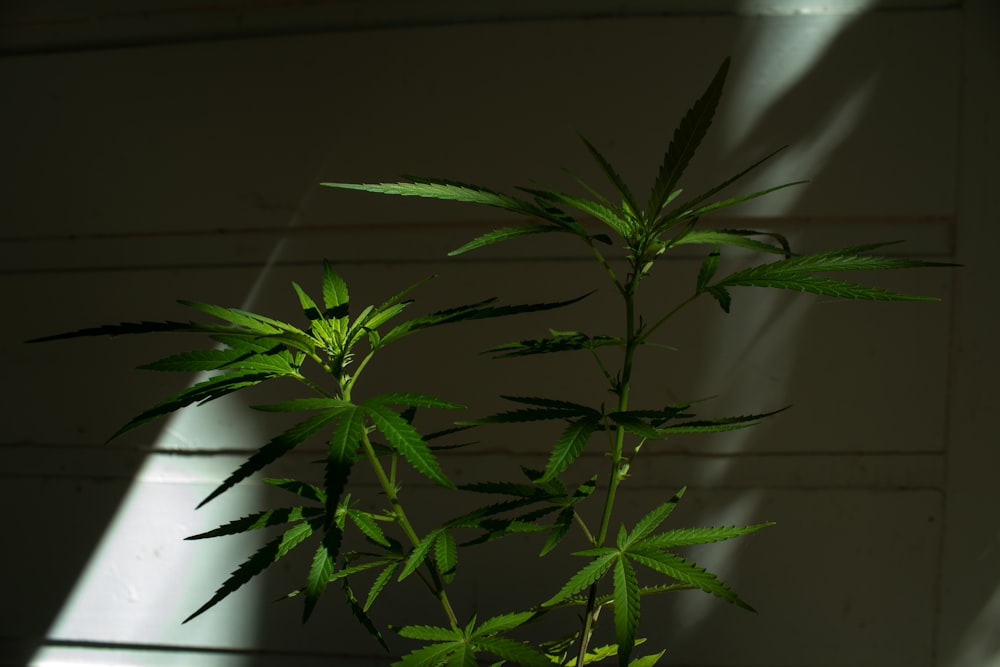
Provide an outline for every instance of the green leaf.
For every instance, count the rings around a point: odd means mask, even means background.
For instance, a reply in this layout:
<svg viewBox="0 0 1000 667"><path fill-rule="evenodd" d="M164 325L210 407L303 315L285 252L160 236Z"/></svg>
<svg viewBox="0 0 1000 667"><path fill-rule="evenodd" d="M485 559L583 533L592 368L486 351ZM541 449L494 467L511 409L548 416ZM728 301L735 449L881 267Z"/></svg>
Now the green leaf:
<svg viewBox="0 0 1000 667"><path fill-rule="evenodd" d="M149 370L179 372L201 372L218 370L227 366L234 361L246 355L242 350L226 349L210 349L208 350L196 350L172 355L151 363L139 366L138 369Z"/></svg>
<svg viewBox="0 0 1000 667"><path fill-rule="evenodd" d="M435 542L435 556L437 568L445 582L449 583L454 579L458 560L457 546L454 538L449 531L442 531L438 536Z"/></svg>
<svg viewBox="0 0 1000 667"><path fill-rule="evenodd" d="M384 533L370 513L353 509L347 509L346 514L360 531L367 537L374 542L383 546L387 547L391 546Z"/></svg>
<svg viewBox="0 0 1000 667"><path fill-rule="evenodd" d="M630 550L626 552L628 558L651 569L674 579L694 586L706 592L710 593L750 611L755 611L713 574L691 562L675 554L651 550Z"/></svg>
<svg viewBox="0 0 1000 667"><path fill-rule="evenodd" d="M599 416L589 415L570 423L558 440L551 453L543 476L540 481L545 481L555 478L577 459L584 449L592 434L599 427Z"/></svg>
<svg viewBox="0 0 1000 667"><path fill-rule="evenodd" d="M627 665L629 658L634 647L640 614L640 600L637 579L633 569L626 559L618 558L615 564L613 575L614 593L614 620L618 650L619 664L623 666Z"/></svg>
<svg viewBox="0 0 1000 667"><path fill-rule="evenodd" d="M675 131L651 192L647 208L647 218L652 221L658 216L668 197L675 189L676 185L710 126L721 95L730 62L728 57L722 64L706 90L686 114Z"/></svg>
<svg viewBox="0 0 1000 667"><path fill-rule="evenodd" d="M184 389L141 413L126 424L109 438L109 441L141 425L195 403L202 404L248 387L254 386L277 375L266 373L247 371L232 371L197 383Z"/></svg>
<svg viewBox="0 0 1000 667"><path fill-rule="evenodd" d="M313 533L313 527L307 522L303 522L287 530L280 536L268 543L240 565L215 593L212 598L184 620L184 624L200 615L218 603L289 552Z"/></svg>
<svg viewBox="0 0 1000 667"><path fill-rule="evenodd" d="M536 617L536 612L518 612L499 615L491 618L481 623L472 634L473 637L478 638L505 633L517 628Z"/></svg>
<svg viewBox="0 0 1000 667"><path fill-rule="evenodd" d="M370 398L366 403L368 405L391 405L421 408L456 409L464 409L466 406L441 399L430 395L415 393L387 393Z"/></svg>
<svg viewBox="0 0 1000 667"><path fill-rule="evenodd" d="M639 217L639 207L635 199L627 185L610 163L583 135L578 135L585 145L590 153L622 199L624 210L633 218Z"/></svg>
<svg viewBox="0 0 1000 667"><path fill-rule="evenodd" d="M376 577L372 584L363 607L364 611L368 611L378 596L385 588L393 577L398 566L398 562L391 562Z"/></svg>
<svg viewBox="0 0 1000 667"><path fill-rule="evenodd" d="M316 433L336 419L341 413L341 409L330 409L311 416L275 437L250 457L220 485L202 501L198 504L199 508L218 496L252 474L262 469L268 464L276 460L305 440Z"/></svg>
<svg viewBox="0 0 1000 667"><path fill-rule="evenodd" d="M351 407L350 403L339 398L325 397L320 397L316 398L308 398L294 399L278 403L250 406L256 410L270 412L288 412L322 410L333 409L345 409Z"/></svg>
<svg viewBox="0 0 1000 667"><path fill-rule="evenodd" d="M613 412L607 415L613 422L627 431L646 439L658 440L663 438L662 433L654 427L642 420L628 413Z"/></svg>
<svg viewBox="0 0 1000 667"><path fill-rule="evenodd" d="M406 655L399 661L392 663L392 667L440 667L445 664L444 660L463 645L459 641L442 644L435 644L415 650Z"/></svg>
<svg viewBox="0 0 1000 667"><path fill-rule="evenodd" d="M625 340L619 337L598 335L592 336L577 332L562 332L552 331L553 336L548 338L522 340L489 348L486 352L497 353L494 358L506 358L586 349L590 350L611 345L620 346L625 345Z"/></svg>
<svg viewBox="0 0 1000 667"><path fill-rule="evenodd" d="M617 212L597 202L556 191L522 188L523 190L540 198L558 204L565 205L587 214L609 226L622 236L628 236L630 229L630 223Z"/></svg>
<svg viewBox="0 0 1000 667"><path fill-rule="evenodd" d="M264 528L316 518L324 513L322 508L314 508L293 507L272 509L251 514L223 525L218 528L184 538L188 540L196 540L243 533Z"/></svg>
<svg viewBox="0 0 1000 667"><path fill-rule="evenodd" d="M641 519L637 522L624 545L624 549L642 539L643 539L655 530L672 512L686 491L686 487L682 487L671 499L663 503L653 510L648 513Z"/></svg>
<svg viewBox="0 0 1000 667"><path fill-rule="evenodd" d="M858 246L788 258L738 271L716 282L712 287L753 286L799 290L824 295L850 299L926 301L937 299L905 294L835 279L814 276L813 273L855 270L876 270L951 266L951 264L882 256L863 255L859 253L887 245L883 243Z"/></svg>
<svg viewBox="0 0 1000 667"><path fill-rule="evenodd" d="M434 547L438 538L445 529L439 528L429 533L414 547L397 579L400 582L412 574L427 558L430 552Z"/></svg>
<svg viewBox="0 0 1000 667"><path fill-rule="evenodd" d="M354 594L346 578L342 583L342 588L352 613L359 622L368 632L371 636L375 638L386 652L389 652L389 648L378 629L372 621L367 615L366 608L362 608Z"/></svg>
<svg viewBox="0 0 1000 667"><path fill-rule="evenodd" d="M692 230L671 241L671 245L701 244L712 245L726 245L754 250L767 253L791 256L790 247L787 240L779 234L749 230L721 229L723 230L706 229L702 230ZM779 242L778 246L756 240L751 236L767 236L773 238ZM718 252L714 251L713 255L718 258Z"/></svg>
<svg viewBox="0 0 1000 667"><path fill-rule="evenodd" d="M497 229L477 237L456 249L449 252L448 256L456 256L472 250L515 238L528 235L555 232L565 232L564 228L550 224L544 225L531 224Z"/></svg>
<svg viewBox="0 0 1000 667"><path fill-rule="evenodd" d="M419 472L432 481L447 488L454 489L454 485L445 475L433 454L416 429L390 408L380 404L366 402L363 406L375 426L385 437L393 448L400 454Z"/></svg>
<svg viewBox="0 0 1000 667"><path fill-rule="evenodd" d="M571 507L565 507L559 514L551 527L549 534L539 554L540 557L544 556L550 552L568 535L574 519L575 510Z"/></svg>
<svg viewBox="0 0 1000 667"><path fill-rule="evenodd" d="M666 650L662 650L658 653L641 657L631 661L628 667L653 667L664 654Z"/></svg>
<svg viewBox="0 0 1000 667"><path fill-rule="evenodd" d="M553 663L544 654L540 653L524 643L505 638L495 637L481 637L475 639L473 643L475 647L517 665L524 667L553 667Z"/></svg>
<svg viewBox="0 0 1000 667"><path fill-rule="evenodd" d="M334 570L336 556L340 545L340 531L334 527L330 527L315 551L312 563L308 572L305 590L305 599L302 623L308 621L318 601L330 580Z"/></svg>
<svg viewBox="0 0 1000 667"><path fill-rule="evenodd" d="M298 496L325 504L326 500L326 495L324 491L317 486L298 480L290 478L264 478L261 480L265 483L290 492Z"/></svg>
<svg viewBox="0 0 1000 667"><path fill-rule="evenodd" d="M459 640L463 639L462 634L454 629L436 626L420 625L409 625L394 629L401 636L410 639L425 641L445 642Z"/></svg>
<svg viewBox="0 0 1000 667"><path fill-rule="evenodd" d="M638 550L675 548L685 546L723 541L755 532L763 528L774 525L774 521L745 526L688 528L676 529L644 539L636 538L634 545Z"/></svg>
<svg viewBox="0 0 1000 667"><path fill-rule="evenodd" d="M719 264L720 258L720 251L716 248L705 259L700 268L696 284L696 293L700 293L704 292L709 282L715 274Z"/></svg>
<svg viewBox="0 0 1000 667"><path fill-rule="evenodd" d="M666 426L660 429L662 434L723 432L751 427L759 423L762 419L779 413L787 409L787 407L765 413L709 419L685 421L672 426Z"/></svg>
<svg viewBox="0 0 1000 667"><path fill-rule="evenodd" d="M324 271L322 285L323 299L326 310L325 315L330 318L342 336L346 331L349 312L349 292L346 283L335 272L330 262L324 259Z"/></svg>
<svg viewBox="0 0 1000 667"><path fill-rule="evenodd" d="M614 549L600 548L581 553L597 553L597 557L582 568L553 596L542 604L542 606L552 606L561 602L593 584L604 576L620 556L619 552Z"/></svg>

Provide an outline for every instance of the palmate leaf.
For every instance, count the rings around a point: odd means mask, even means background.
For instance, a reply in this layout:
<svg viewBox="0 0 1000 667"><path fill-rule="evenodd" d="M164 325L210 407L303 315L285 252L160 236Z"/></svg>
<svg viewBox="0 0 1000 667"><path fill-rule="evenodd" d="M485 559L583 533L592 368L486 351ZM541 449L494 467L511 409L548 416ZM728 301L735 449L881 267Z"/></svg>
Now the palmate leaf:
<svg viewBox="0 0 1000 667"><path fill-rule="evenodd" d="M628 667L653 667L665 653L665 650L661 650L660 652L646 656L641 657L631 661Z"/></svg>
<svg viewBox="0 0 1000 667"><path fill-rule="evenodd" d="M186 623L210 609L268 567L287 554L294 548L313 533L314 527L308 522L302 522L289 529L257 551L239 566L208 601L182 622Z"/></svg>
<svg viewBox="0 0 1000 667"><path fill-rule="evenodd" d="M340 408L326 410L311 416L275 437L249 458L208 496L198 504L199 508L203 506L244 479L261 470L270 463L276 460L338 418L342 411Z"/></svg>
<svg viewBox="0 0 1000 667"><path fill-rule="evenodd" d="M613 572L614 608L614 621L618 648L619 665L623 666L627 665L634 646L640 615L639 588L635 573L630 563L624 558L618 558L615 563Z"/></svg>
<svg viewBox="0 0 1000 667"><path fill-rule="evenodd" d="M473 640L473 644L476 648L511 662L511 664L526 667L552 667L553 663L543 654L521 642L501 637L480 637Z"/></svg>
<svg viewBox="0 0 1000 667"><path fill-rule="evenodd" d="M647 206L647 219L651 221L656 219L696 151L712 122L716 108L721 97L723 87L730 63L728 57L720 67L708 87L702 95L685 115L674 133L651 192Z"/></svg>

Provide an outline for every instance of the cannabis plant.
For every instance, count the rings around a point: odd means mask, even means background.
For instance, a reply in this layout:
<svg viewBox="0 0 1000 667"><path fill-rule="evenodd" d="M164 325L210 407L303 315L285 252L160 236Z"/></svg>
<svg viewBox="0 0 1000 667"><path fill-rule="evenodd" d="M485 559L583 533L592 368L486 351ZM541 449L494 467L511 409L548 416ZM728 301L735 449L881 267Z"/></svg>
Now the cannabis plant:
<svg viewBox="0 0 1000 667"><path fill-rule="evenodd" d="M555 309L581 300L578 296L560 302L504 305L489 299L407 319L411 287L377 305L358 308L332 264L324 263L319 300L292 283L304 317L300 326L239 309L186 301L182 303L214 321L127 323L81 330L44 339L161 332L199 334L209 347L168 356L143 369L212 374L134 417L116 435L183 408L277 380L291 380L303 393L255 409L297 415L299 421L264 444L202 501L203 505L261 471L309 439L322 440L325 453L310 479L263 479L296 499L292 505L260 511L189 539L211 538L273 528L278 535L241 564L188 620L201 615L301 545L311 542L312 559L301 588L288 593L303 598L306 620L328 588L335 584L362 627L388 651L385 627L421 645L393 663L402 667L476 664L481 653L501 664L578 666L608 659L638 667L656 664L663 650L638 657L640 608L652 598L678 590L699 589L748 610L752 607L716 576L676 552L679 548L741 537L772 524L765 522L739 527L663 528L685 491L672 493L632 524L616 515L617 494L646 451L675 434L712 433L749 427L779 411L721 417L699 417L694 400L663 405L633 392L634 377L652 338L693 303L707 296L728 314L736 287L789 289L845 299L914 300L926 299L831 277L835 272L922 267L932 263L870 254L884 243L797 255L783 236L767 231L699 227L705 215L798 183L722 199L716 195L778 153L774 152L704 192L687 197L677 185L712 122L729 66L727 60L674 132L648 197L639 199L592 142L581 141L609 183L610 196L572 176L585 195L537 187L520 188L517 196L457 181L410 177L400 182L373 184L324 183L331 187L488 205L516 214L519 221L475 238L450 253L456 255L532 235L556 232L584 246L593 258L597 277L616 292L622 307L617 328L610 331L567 331L553 326L545 336L500 344L491 350L497 358L576 353L590 360L607 386L588 403L528 394L508 397L509 411L456 422L448 431L424 434L414 424L417 410L454 410L463 407L445 398L407 391L404 380L389 393L373 392L361 382L371 361L384 348L405 337L448 324ZM580 564L539 598L487 619L460 617L448 592L462 583L458 575L460 550L474 544L495 545L508 535L538 534L538 558L557 550L574 530L589 546L574 553ZM555 441L534 443L548 452L544 469L523 468L518 479L489 479L456 486L439 463L436 440L475 426L547 421L563 424ZM413 577L428 591L428 603L440 609L439 624L380 626L371 612L383 591ZM660 293L661 309L642 313L637 298L645 280L676 248L703 245L705 256L691 281L672 285L672 304ZM428 516L408 504L400 488L399 465L407 465L454 496L455 517ZM589 446L604 448L606 472L570 485L570 470ZM349 476L354 466L368 466L379 484L380 497L363 499L381 509L363 510ZM733 248L759 256L758 264L721 272L723 251ZM592 647L596 626L610 615L616 641ZM531 643L518 638L518 628L540 623L551 640ZM584 503L597 504L598 512L581 512Z"/></svg>

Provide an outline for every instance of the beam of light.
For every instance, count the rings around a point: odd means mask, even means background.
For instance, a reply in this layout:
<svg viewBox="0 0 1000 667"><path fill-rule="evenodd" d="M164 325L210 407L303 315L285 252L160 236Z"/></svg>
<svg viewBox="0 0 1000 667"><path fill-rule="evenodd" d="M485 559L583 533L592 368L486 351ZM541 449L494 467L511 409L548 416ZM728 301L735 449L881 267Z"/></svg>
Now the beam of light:
<svg viewBox="0 0 1000 667"><path fill-rule="evenodd" d="M259 632L261 604L246 602L235 606L230 599L184 626L180 622L209 598L233 568L264 543L257 534L185 542L185 537L212 529L256 509L259 488L252 483L237 486L195 513L194 507L243 460L243 456L213 454L212 449L240 449L261 444L261 436L246 418L246 405L234 394L204 405L185 408L167 418L151 451L139 469L78 580L30 663L31 667L132 666L190 665L198 646L234 650L224 658L227 667L243 665L239 650L254 648ZM251 311L277 262L285 255L286 237L276 242L240 307ZM289 218L288 227L298 225L298 213ZM205 380L208 374L198 374L190 384ZM233 596L248 595L240 589Z"/></svg>

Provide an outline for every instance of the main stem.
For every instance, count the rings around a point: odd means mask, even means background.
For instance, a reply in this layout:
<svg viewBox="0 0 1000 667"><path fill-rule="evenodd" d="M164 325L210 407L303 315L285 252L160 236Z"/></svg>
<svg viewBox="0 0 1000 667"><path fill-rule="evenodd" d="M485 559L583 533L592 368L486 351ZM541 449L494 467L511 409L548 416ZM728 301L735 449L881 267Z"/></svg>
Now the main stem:
<svg viewBox="0 0 1000 667"><path fill-rule="evenodd" d="M628 409L631 376L635 352L640 343L638 335L635 314L635 297L640 276L633 266L633 271L621 292L625 301L626 319L626 343L621 375L618 388L618 401L617 410L622 413ZM610 467L608 484L600 526L597 535L595 546L602 546L607 538L618 486L624 477L624 447L625 429L619 425L616 430L610 454ZM597 581L589 588L587 605L584 617L584 625L581 633L576 665L582 666L595 626L598 610L596 606L597 592Z"/></svg>

